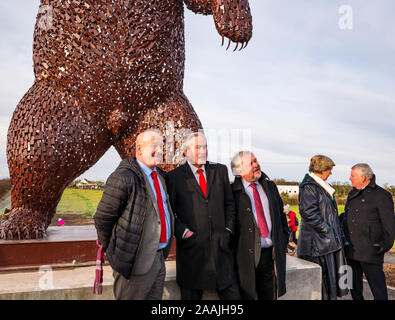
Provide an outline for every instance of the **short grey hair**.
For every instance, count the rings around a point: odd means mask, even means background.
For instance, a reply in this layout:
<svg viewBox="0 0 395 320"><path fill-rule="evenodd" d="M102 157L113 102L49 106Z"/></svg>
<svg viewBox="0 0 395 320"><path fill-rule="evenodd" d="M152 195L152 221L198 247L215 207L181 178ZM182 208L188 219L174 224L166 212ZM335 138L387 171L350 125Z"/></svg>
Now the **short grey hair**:
<svg viewBox="0 0 395 320"><path fill-rule="evenodd" d="M184 141L182 150L189 149L190 149L191 145L191 141L196 137L200 137L199 136L205 139L205 140L207 144L207 139L205 135L202 131L197 131L199 132L194 132L187 136L187 137Z"/></svg>
<svg viewBox="0 0 395 320"><path fill-rule="evenodd" d="M242 158L246 155L255 155L250 151L238 151L233 157L231 161L231 169L234 176L238 177L240 176L239 171L240 170L242 169Z"/></svg>
<svg viewBox="0 0 395 320"><path fill-rule="evenodd" d="M360 176L364 176L369 180L373 179L374 173L369 165L365 163L358 163L351 168L352 170L356 170Z"/></svg>

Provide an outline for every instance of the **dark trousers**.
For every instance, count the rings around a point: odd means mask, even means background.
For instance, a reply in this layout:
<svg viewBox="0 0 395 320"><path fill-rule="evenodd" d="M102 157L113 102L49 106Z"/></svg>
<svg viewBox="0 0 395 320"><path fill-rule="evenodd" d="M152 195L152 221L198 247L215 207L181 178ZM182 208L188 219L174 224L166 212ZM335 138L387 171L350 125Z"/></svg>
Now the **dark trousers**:
<svg viewBox="0 0 395 320"><path fill-rule="evenodd" d="M261 254L260 259L255 271L255 277L256 289L258 300L275 300L277 295L276 292L274 264L272 253L273 248L272 247L268 248L261 248Z"/></svg>
<svg viewBox="0 0 395 320"><path fill-rule="evenodd" d="M292 230L290 231L289 242L294 242L296 245L297 243L296 231L292 231Z"/></svg>
<svg viewBox="0 0 395 320"><path fill-rule="evenodd" d="M350 259L346 259L348 264L352 269L353 281L353 289L351 289L351 293L353 300L364 300L363 293L363 285L362 274L364 273L368 282L373 295L375 300L388 300L388 295L385 276L382 264L374 264L362 262Z"/></svg>
<svg viewBox="0 0 395 320"><path fill-rule="evenodd" d="M226 288L221 290L217 290L217 293L221 301L222 300L240 300L241 298L240 292L238 284L235 283ZM181 297L182 300L202 300L203 294L203 290L199 290L180 287Z"/></svg>

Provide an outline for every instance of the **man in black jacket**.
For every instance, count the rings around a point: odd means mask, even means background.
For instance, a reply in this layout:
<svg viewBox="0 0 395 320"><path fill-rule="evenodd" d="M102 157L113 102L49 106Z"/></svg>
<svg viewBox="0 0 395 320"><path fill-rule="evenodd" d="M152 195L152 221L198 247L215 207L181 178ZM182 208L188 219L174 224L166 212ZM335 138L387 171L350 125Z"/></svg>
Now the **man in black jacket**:
<svg viewBox="0 0 395 320"><path fill-rule="evenodd" d="M163 144L161 134L153 130L147 130L139 135L136 139L136 158L125 158L107 180L103 195L94 218L99 242L106 250L106 256L114 272L114 295L116 299L140 300L145 299L159 300L162 298L166 271L164 261L170 250L173 233L173 217L170 205L167 199L166 187L162 171L155 166L161 163L163 152Z"/></svg>
<svg viewBox="0 0 395 320"><path fill-rule="evenodd" d="M362 273L364 273L367 279L375 300L387 300L388 296L385 277L383 270L383 265L384 253L391 249L394 243L395 231L394 205L391 194L379 186L375 182L375 176L369 165L361 163L353 166L351 172L350 180L352 184L353 188L348 195L345 208L345 212L341 215L344 231L349 244L345 246L345 250L348 264L352 267L353 285L351 293L354 300L363 300L363 294Z"/></svg>
<svg viewBox="0 0 395 320"><path fill-rule="evenodd" d="M177 242L176 250L177 282L180 287L182 300L201 300L204 290L215 289L221 299L240 299L240 294L235 269L233 253L230 247L231 236L234 231L235 210L233 197L230 185L226 165L212 163L207 161L207 148L205 136L199 132L190 135L186 141L186 150L187 162L167 174L167 183L171 205L175 215L175 234Z"/></svg>
<svg viewBox="0 0 395 320"><path fill-rule="evenodd" d="M286 293L285 279L286 275L286 253L289 236L289 229L283 210L283 203L276 185L261 171L260 166L255 156L250 151L241 151L235 155L231 163L233 173L236 177L232 187L236 205L236 257L238 273L242 295L244 299L272 300Z"/></svg>

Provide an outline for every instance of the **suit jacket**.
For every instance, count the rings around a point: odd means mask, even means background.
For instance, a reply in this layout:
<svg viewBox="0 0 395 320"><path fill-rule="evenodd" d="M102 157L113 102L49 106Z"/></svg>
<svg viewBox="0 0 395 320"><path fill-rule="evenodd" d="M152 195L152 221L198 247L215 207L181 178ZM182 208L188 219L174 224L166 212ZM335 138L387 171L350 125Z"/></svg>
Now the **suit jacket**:
<svg viewBox="0 0 395 320"><path fill-rule="evenodd" d="M177 242L177 281L180 286L191 289L222 289L237 282L234 261L233 253L230 247L231 233L234 229L235 217L235 208L226 165L207 162L205 166L207 181L207 197L205 197L191 169L187 163L168 173L166 180L171 204L175 217L175 234ZM183 233L187 227L195 234L187 239L182 239ZM227 231L227 227L231 232Z"/></svg>
<svg viewBox="0 0 395 320"><path fill-rule="evenodd" d="M145 187L150 201L149 202L144 225L144 232L142 236L140 248L139 252L137 254L136 260L133 268L132 275L141 275L145 274L150 270L157 252L161 233L161 223L159 210L155 194L151 188L146 176L144 175L145 183L146 181ZM169 242L169 245L164 248L164 256L166 257L169 253L174 232L174 220L169 201L167 197L164 201L166 200L170 215L171 235ZM164 178L160 175L158 176L166 192L166 187Z"/></svg>
<svg viewBox="0 0 395 320"><path fill-rule="evenodd" d="M255 270L260 259L261 249L260 233L253 214L251 201L245 190L240 177L237 177L232 185L233 192L236 205L237 218L236 221L236 260L238 273L242 294L245 299L256 299L257 297L255 282ZM283 212L283 203L277 188L275 184L262 172L261 178L258 181L263 188L269 200L270 214L272 225L273 257L277 274L276 278L279 297L286 293L286 252L289 235L289 230L285 215Z"/></svg>

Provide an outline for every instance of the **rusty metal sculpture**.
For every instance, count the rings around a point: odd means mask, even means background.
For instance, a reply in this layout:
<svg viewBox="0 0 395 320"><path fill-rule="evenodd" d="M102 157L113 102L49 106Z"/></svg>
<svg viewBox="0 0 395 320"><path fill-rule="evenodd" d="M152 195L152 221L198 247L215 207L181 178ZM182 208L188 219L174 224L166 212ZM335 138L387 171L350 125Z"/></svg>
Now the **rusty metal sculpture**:
<svg viewBox="0 0 395 320"><path fill-rule="evenodd" d="M0 225L0 239L35 239L44 237L65 187L99 160L110 147L114 146L122 158L134 155L134 142L137 134L149 128L163 129L168 121L173 121L175 133L185 127L194 131L203 128L192 106L183 92L184 61L184 4L195 13L213 14L216 27L224 42L224 37L236 43L236 49L245 47L252 35L252 22L248 0L61 0L42 0L35 28L33 51L35 82L19 103L13 115L8 132L7 157L12 185L12 210L9 219Z"/></svg>

